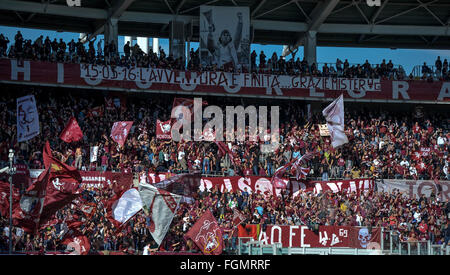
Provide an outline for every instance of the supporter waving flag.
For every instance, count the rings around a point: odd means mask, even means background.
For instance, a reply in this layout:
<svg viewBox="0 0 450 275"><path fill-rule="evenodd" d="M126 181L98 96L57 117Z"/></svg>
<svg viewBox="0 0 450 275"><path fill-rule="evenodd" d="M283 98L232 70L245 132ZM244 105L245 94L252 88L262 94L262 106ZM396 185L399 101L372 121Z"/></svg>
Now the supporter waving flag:
<svg viewBox="0 0 450 275"><path fill-rule="evenodd" d="M296 159L294 159L287 163L283 166L277 169L271 179L271 183L274 188L282 189L286 189L288 180L282 179L282 178L284 174L290 166L294 163Z"/></svg>
<svg viewBox="0 0 450 275"><path fill-rule="evenodd" d="M179 206L182 196L168 192L162 189L157 188L152 185L144 183L139 183L139 193L142 200L144 212L151 217L150 233L158 245L160 245L164 239L172 221L177 209Z"/></svg>
<svg viewBox="0 0 450 275"><path fill-rule="evenodd" d="M172 120L164 121L160 121L159 118L156 122L156 138L159 139L167 140L171 140L172 138L171 132Z"/></svg>
<svg viewBox="0 0 450 275"><path fill-rule="evenodd" d="M218 255L222 254L223 246L223 241L222 232L215 218L210 210L206 210L203 214L192 227L189 231L185 236L185 240L190 239L200 248L201 252L205 255Z"/></svg>
<svg viewBox="0 0 450 275"><path fill-rule="evenodd" d="M10 190L10 186L9 182L1 181L0 182L0 215L4 217L9 217L9 210L10 206L9 202ZM15 187L13 187L13 208L19 202L20 198L19 190Z"/></svg>
<svg viewBox="0 0 450 275"><path fill-rule="evenodd" d="M246 219L245 215L238 210L237 211L236 207L234 208L233 209L233 221L232 219L233 226L236 226L240 224L246 220Z"/></svg>
<svg viewBox="0 0 450 275"><path fill-rule="evenodd" d="M235 160L235 156L232 151L233 150L230 150L228 146L222 141L214 141L217 146L218 146L220 151L221 151L222 155L228 155L230 159L234 166L235 164L236 166Z"/></svg>
<svg viewBox="0 0 450 275"><path fill-rule="evenodd" d="M23 142L29 140L38 135L39 135L40 131L39 117L38 110L36 106L36 101L34 95L29 95L23 97L17 98L17 142Z"/></svg>
<svg viewBox="0 0 450 275"><path fill-rule="evenodd" d="M314 155L314 153L308 152L299 158L294 162L292 166L296 173L296 178L297 180L302 179L306 179L306 177L309 173L310 172L310 168L305 168L300 165L305 164L306 164L307 161L311 160Z"/></svg>
<svg viewBox="0 0 450 275"><path fill-rule="evenodd" d="M333 148L338 147L346 143L348 143L348 139L344 131L344 108L343 93L341 96L335 100L325 108L322 112L323 115L326 119L328 128L330 135Z"/></svg>
<svg viewBox="0 0 450 275"><path fill-rule="evenodd" d="M60 136L61 140L62 140L68 143L75 142L81 140L83 136L83 133L80 127L77 122L76 118L75 117L71 117L65 128L61 133Z"/></svg>
<svg viewBox="0 0 450 275"><path fill-rule="evenodd" d="M36 233L39 227L40 220L43 209L47 186L49 182L50 178L50 168L46 168L39 176L37 180L29 187L21 197L19 204L16 205L13 211L13 221L14 225L22 228L25 232L32 233Z"/></svg>
<svg viewBox="0 0 450 275"><path fill-rule="evenodd" d="M44 166L50 170L49 183L46 189L46 194L41 219L41 224L45 224L48 220L52 219L52 217L56 212L58 210L70 203L81 194L80 185L82 181L82 177L77 169L62 162L52 155L51 149L48 141L47 141L43 151Z"/></svg>
<svg viewBox="0 0 450 275"><path fill-rule="evenodd" d="M176 194L181 196L185 199L187 197L191 197L195 196L201 183L201 173L185 173L183 174L177 174L167 179L153 184L156 188L165 190L165 191Z"/></svg>
<svg viewBox="0 0 450 275"><path fill-rule="evenodd" d="M114 123L111 130L111 134L110 137L122 147L124 146L125 142L126 139L128 135L133 124L133 121L120 121Z"/></svg>
<svg viewBox="0 0 450 275"><path fill-rule="evenodd" d="M120 193L119 193L114 197L106 203L107 214L107 218L114 224L116 228L119 228L143 208L143 203L140 196L139 192L136 188L132 188Z"/></svg>
<svg viewBox="0 0 450 275"><path fill-rule="evenodd" d="M75 255L86 255L89 253L90 249L90 243L89 239L80 232L77 230L73 230L71 229L70 231L66 233L62 242L62 244L66 245L67 247L66 252L70 252L70 254Z"/></svg>

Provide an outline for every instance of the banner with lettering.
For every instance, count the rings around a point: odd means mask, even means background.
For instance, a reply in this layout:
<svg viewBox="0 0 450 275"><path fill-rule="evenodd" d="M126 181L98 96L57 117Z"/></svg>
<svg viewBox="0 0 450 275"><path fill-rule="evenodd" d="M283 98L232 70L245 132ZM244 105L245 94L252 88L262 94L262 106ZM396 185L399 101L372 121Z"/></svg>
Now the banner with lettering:
<svg viewBox="0 0 450 275"><path fill-rule="evenodd" d="M443 201L450 199L450 181L446 181L442 180L438 181L439 184L432 180L399 180L386 179L377 181L378 192L386 192L390 193L394 191L395 188L399 192L401 192L406 196L410 198L419 198L423 195L429 197L433 193Z"/></svg>
<svg viewBox="0 0 450 275"><path fill-rule="evenodd" d="M272 245L270 244L281 243L283 248L292 247L306 247L315 248L342 247L364 249L379 249L381 246L381 228L356 227L350 226L319 226L318 231L313 231L306 226L288 225L268 225L259 234L258 239L263 244Z"/></svg>
<svg viewBox="0 0 450 275"><path fill-rule="evenodd" d="M88 64L67 64L32 61L24 61L19 64L16 60L0 59L0 82L16 82L57 85L63 87L82 87L108 90L112 88L125 91L130 90L144 90L148 92L154 91L160 93L165 91L170 92L177 91L181 97L184 91L189 96L194 92L198 94L211 95L220 94L224 95L231 94L242 96L250 95L276 98L307 99L331 100L343 94L346 101L367 102L412 102L417 101L440 102L450 102L450 82L437 81L431 82L419 80L399 80L359 79L281 75L276 75L249 73L207 72L189 72L164 69L129 67L131 68Z"/></svg>

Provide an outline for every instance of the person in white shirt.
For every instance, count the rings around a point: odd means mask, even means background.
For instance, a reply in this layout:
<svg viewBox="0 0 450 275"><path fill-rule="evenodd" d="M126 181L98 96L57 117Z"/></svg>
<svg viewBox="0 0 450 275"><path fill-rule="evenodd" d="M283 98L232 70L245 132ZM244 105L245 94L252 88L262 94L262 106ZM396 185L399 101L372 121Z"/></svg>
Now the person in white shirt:
<svg viewBox="0 0 450 275"><path fill-rule="evenodd" d="M445 144L447 141L445 135L444 137L442 131L439 135L439 137L437 139L437 145L441 147L442 148Z"/></svg>
<svg viewBox="0 0 450 275"><path fill-rule="evenodd" d="M143 255L150 255L149 252L150 248L150 244L148 243L143 249Z"/></svg>
<svg viewBox="0 0 450 275"><path fill-rule="evenodd" d="M410 166L408 161L404 158L403 159L400 163L401 166L409 167Z"/></svg>

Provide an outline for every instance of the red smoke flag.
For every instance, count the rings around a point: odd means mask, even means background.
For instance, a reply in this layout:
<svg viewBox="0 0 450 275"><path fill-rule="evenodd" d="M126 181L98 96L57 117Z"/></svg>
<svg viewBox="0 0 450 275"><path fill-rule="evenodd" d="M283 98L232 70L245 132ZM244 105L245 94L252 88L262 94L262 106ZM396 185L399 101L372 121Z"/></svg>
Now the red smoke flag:
<svg viewBox="0 0 450 275"><path fill-rule="evenodd" d="M30 186L22 196L18 205L15 206L13 213L13 219L14 225L23 228L24 231L28 233L36 233L38 229L41 216L43 209L47 186L49 182L50 176L50 169L46 168L39 176L37 180Z"/></svg>
<svg viewBox="0 0 450 275"><path fill-rule="evenodd" d="M123 147L126 139L128 135L133 124L133 121L120 121L114 123L112 128L110 137L122 147Z"/></svg>
<svg viewBox="0 0 450 275"><path fill-rule="evenodd" d="M190 239L200 248L201 252L205 255L221 255L223 248L223 242L222 233L220 228L216 220L210 210L206 210L206 211L197 222L196 222L185 236L185 239Z"/></svg>
<svg viewBox="0 0 450 275"><path fill-rule="evenodd" d="M157 139L170 140L172 139L171 130L171 126L172 120L164 121L166 122L161 121L158 119L156 123L156 137Z"/></svg>
<svg viewBox="0 0 450 275"><path fill-rule="evenodd" d="M68 143L75 142L81 140L83 136L83 134L80 127L79 126L75 117L71 117L71 118L65 128L60 135L60 138L64 141Z"/></svg>

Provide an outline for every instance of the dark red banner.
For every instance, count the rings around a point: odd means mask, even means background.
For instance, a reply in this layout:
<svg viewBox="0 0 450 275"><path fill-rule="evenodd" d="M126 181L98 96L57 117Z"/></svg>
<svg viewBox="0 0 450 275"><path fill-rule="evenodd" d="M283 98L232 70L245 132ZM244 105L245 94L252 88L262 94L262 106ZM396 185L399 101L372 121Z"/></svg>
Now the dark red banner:
<svg viewBox="0 0 450 275"><path fill-rule="evenodd" d="M248 176L249 177L234 176L232 177L202 177L200 182L199 191L210 190L216 188L222 192L226 190L236 192L236 190L259 193L267 195L273 195L274 189L278 196L281 194L281 190L273 187L270 177ZM300 191L306 192L310 192L315 194L329 190L334 193L339 192L354 192L358 193L364 190L374 190L375 183L373 179L365 178L359 179L323 181L304 180L297 181L295 180L283 179L286 183L288 192L293 196L297 196ZM162 174L158 174L150 173L146 175L142 173L139 180L143 182L154 184L162 181L174 175Z"/></svg>
<svg viewBox="0 0 450 275"><path fill-rule="evenodd" d="M306 226L272 225L268 225L265 230L260 232L258 239L263 244L268 244L281 243L283 247L309 247L313 248L336 247L341 247L367 249L375 249L381 247L381 228L375 228L344 226L319 226L319 230L315 232L311 230Z"/></svg>
<svg viewBox="0 0 450 275"><path fill-rule="evenodd" d="M17 62L17 60L1 59L0 64L0 81L57 85L69 87L97 88L102 89L117 88L125 90L166 91L207 94L223 94L256 95L263 96L318 99L335 98L342 94L347 99L352 99L356 101L404 102L413 101L450 102L450 82L444 82L440 81L430 82L418 80L401 80L397 81L374 79L356 79L270 75L260 74L209 72L198 73L146 68L113 68L108 66L53 63L29 61Z"/></svg>

